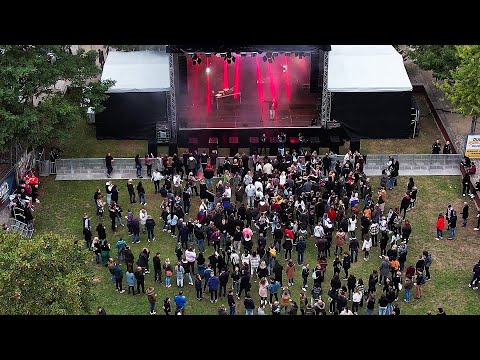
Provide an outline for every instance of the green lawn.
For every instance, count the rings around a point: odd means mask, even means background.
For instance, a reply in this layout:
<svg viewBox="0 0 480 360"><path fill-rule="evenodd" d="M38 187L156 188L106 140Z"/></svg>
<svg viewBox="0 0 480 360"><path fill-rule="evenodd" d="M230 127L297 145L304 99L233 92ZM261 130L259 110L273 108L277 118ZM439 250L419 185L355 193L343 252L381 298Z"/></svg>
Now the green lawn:
<svg viewBox="0 0 480 360"><path fill-rule="evenodd" d="M429 310L436 312L437 307L442 306L448 314L480 314L478 306L480 292L468 288L473 264L478 261L480 244L478 233L473 231L475 209L473 201L469 200L472 215L467 228L457 227L457 238L453 241L435 241L434 236L436 215L440 212L444 212L449 203L453 204L455 209L460 212L464 198L460 197L461 191L459 177L416 177L415 181L418 188L418 196L417 207L407 215L413 227L407 264L414 262L420 251L429 250L433 255L433 264L431 268L432 280L425 285L423 298L407 304L403 302L403 290L400 296L399 305L403 314L426 314ZM41 202L36 209L36 232L54 231L63 234L71 234L83 241L81 219L85 211L91 215L93 229L97 224L92 194L97 187L104 189L104 181L55 181L53 177L41 178ZM148 314L148 304L146 296L120 294L115 291L107 269L95 264L93 253L91 265L96 273L95 279L97 299L93 307L100 305L104 306L108 314ZM141 244L131 245L136 259L143 246L148 246L153 254L160 250L162 262L167 257L175 259L174 251L175 241L171 236L161 231L162 223L159 219L159 207L161 200L160 194L153 195L153 184L145 179L144 184L147 191L147 211L154 216L156 223L156 243L146 243L146 235L141 235ZM225 298L221 298L217 304L211 304L207 299L196 301L194 288L186 283L184 292L188 299L187 314L216 314L220 304L227 304ZM366 283L371 270L379 266L378 250L374 249L368 262L363 262L363 257L353 265L351 272ZM153 274L146 275L146 287L154 285L158 296L157 314L162 314L161 303L166 296L172 297L179 291L174 285L169 289L153 283ZM388 193L387 207L398 205L409 178L401 177L395 190ZM110 220L107 213L104 221L107 231L107 238L113 246L121 235L129 244L126 227L113 234L110 229ZM120 203L126 213L129 203L126 191L126 181L119 181ZM316 255L313 239L309 239L307 244L306 261L314 267ZM301 286L301 270L298 266L292 293L297 302ZM331 263L333 258L333 251L324 288L324 301L332 273ZM252 292L256 306L259 304L258 283L253 283ZM198 207L198 198L194 198L191 214L195 214ZM237 309L237 313L244 314L243 298ZM134 213L138 214L140 207L137 202L133 207ZM206 257L211 254L213 248L207 248ZM379 178L371 178L376 187ZM311 289L312 279L310 279L308 291Z"/></svg>
<svg viewBox="0 0 480 360"><path fill-rule="evenodd" d="M148 150L148 140L97 140L95 125L89 124L85 121L80 121L76 127L71 132L71 136L68 140L58 145L62 151L61 156L64 158L84 157L89 158L101 158L105 157L107 152L111 152L113 157L134 157L137 153L143 156ZM169 151L166 147L159 146L159 151Z"/></svg>

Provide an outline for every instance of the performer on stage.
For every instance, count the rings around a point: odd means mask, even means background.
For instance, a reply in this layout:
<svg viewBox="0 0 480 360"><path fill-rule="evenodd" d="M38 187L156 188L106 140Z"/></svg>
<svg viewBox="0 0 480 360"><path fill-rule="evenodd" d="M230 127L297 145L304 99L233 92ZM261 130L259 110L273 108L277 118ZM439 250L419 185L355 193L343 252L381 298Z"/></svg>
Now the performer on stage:
<svg viewBox="0 0 480 360"><path fill-rule="evenodd" d="M275 120L275 113L277 108L277 104L276 99L273 99L270 103L269 109L270 111L270 120L273 121Z"/></svg>

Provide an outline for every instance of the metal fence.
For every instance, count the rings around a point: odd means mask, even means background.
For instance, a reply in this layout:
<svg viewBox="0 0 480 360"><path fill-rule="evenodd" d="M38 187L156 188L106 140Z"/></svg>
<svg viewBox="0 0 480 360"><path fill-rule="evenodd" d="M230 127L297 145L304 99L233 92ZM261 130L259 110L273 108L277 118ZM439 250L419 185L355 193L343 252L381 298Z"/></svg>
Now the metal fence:
<svg viewBox="0 0 480 360"><path fill-rule="evenodd" d="M365 156L364 170L375 170L380 171L386 168L390 155L400 162L400 175L403 170L437 170L458 169L463 156L459 154L394 154L370 154ZM344 155L334 155L332 159L334 163L337 160L343 163ZM217 157L217 166L223 165L226 157ZM251 169L253 166L252 158L250 156L249 165ZM271 161L277 158L274 156L269 156ZM304 158L301 155L300 158Z"/></svg>

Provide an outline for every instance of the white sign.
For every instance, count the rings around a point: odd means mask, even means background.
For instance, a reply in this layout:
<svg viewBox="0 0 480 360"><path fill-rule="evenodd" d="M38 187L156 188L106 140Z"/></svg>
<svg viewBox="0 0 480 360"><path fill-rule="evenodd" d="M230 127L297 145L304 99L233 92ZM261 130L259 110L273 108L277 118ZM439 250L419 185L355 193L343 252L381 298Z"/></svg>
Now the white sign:
<svg viewBox="0 0 480 360"><path fill-rule="evenodd" d="M471 158L480 158L480 135L468 135L467 143L466 145L465 156L467 156Z"/></svg>

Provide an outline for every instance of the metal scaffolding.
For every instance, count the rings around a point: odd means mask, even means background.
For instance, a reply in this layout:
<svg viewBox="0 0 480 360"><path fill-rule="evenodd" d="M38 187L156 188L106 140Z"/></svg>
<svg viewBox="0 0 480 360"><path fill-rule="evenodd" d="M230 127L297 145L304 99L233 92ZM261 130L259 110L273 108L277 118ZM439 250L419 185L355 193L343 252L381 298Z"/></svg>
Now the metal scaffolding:
<svg viewBox="0 0 480 360"><path fill-rule="evenodd" d="M327 124L330 120L331 104L331 94L328 90L328 64L329 52L324 50L324 70L323 79L322 96L321 119L321 125L323 128L327 128Z"/></svg>
<svg viewBox="0 0 480 360"><path fill-rule="evenodd" d="M174 60L174 54L170 52L169 57L169 62L170 84L170 88L169 97L170 107L167 106L167 112L168 120L171 126L170 137L171 140L176 143L177 139L177 122L176 99L175 81Z"/></svg>

